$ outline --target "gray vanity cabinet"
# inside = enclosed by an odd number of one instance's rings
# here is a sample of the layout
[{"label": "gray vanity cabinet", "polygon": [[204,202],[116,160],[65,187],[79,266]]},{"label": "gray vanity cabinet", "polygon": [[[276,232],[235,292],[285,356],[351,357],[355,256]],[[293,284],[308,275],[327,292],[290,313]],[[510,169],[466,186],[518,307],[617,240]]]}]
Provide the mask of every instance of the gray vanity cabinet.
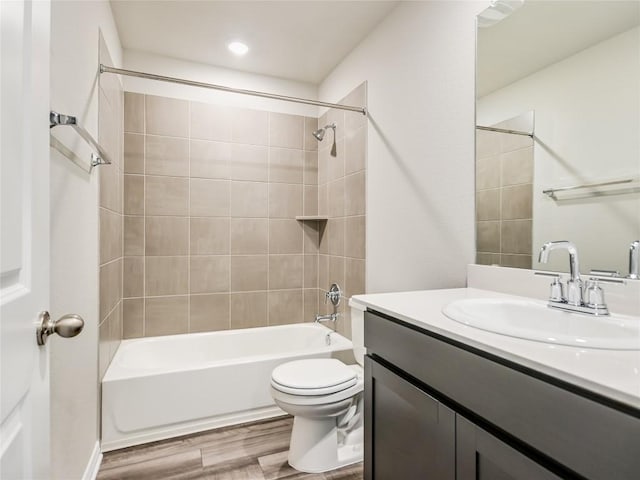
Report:
[{"label": "gray vanity cabinet", "polygon": [[365,480],[445,480],[455,478],[459,480],[549,480],[553,479],[640,480],[640,410],[563,382],[455,340],[377,312],[366,311],[365,316],[365,458]]},{"label": "gray vanity cabinet", "polygon": [[455,412],[412,384],[370,358],[365,357],[365,376],[368,387],[365,394],[365,405],[370,406],[366,410],[365,424],[374,425],[375,441],[371,438],[372,430],[368,429],[369,437],[365,444],[368,449],[366,455],[366,480],[417,479],[455,480]]},{"label": "gray vanity cabinet", "polygon": [[456,415],[456,479],[461,480],[514,480],[518,479],[527,480],[561,480],[561,477],[554,474],[518,451],[460,415]]}]

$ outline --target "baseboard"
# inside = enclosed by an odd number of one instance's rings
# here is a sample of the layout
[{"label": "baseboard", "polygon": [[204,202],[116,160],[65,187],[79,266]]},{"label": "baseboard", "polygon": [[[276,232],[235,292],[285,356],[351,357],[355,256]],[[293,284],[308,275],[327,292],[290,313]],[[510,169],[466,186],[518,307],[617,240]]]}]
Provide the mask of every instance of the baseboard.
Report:
[{"label": "baseboard", "polygon": [[82,480],[96,480],[97,476],[101,463],[103,455],[100,449],[100,445],[98,441],[96,441],[94,448],[89,461],[82,477]]}]

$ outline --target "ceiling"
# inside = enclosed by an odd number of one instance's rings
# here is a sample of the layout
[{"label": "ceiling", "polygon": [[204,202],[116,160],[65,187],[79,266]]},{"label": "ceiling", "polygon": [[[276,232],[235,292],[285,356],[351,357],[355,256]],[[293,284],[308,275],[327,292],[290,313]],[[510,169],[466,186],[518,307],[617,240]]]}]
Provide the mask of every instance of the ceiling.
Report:
[{"label": "ceiling", "polygon": [[536,71],[640,24],[640,1],[578,1],[574,0],[540,1],[527,0],[524,5],[509,17],[491,27],[478,29],[477,97],[481,97],[531,74]]},{"label": "ceiling", "polygon": [[[349,52],[355,48],[396,5],[396,1],[191,1],[159,1],[111,0],[112,9],[123,48],[153,53],[185,60],[316,84],[320,83]],[[236,39],[248,44],[250,51],[243,57],[236,57],[228,51],[226,45]]]}]

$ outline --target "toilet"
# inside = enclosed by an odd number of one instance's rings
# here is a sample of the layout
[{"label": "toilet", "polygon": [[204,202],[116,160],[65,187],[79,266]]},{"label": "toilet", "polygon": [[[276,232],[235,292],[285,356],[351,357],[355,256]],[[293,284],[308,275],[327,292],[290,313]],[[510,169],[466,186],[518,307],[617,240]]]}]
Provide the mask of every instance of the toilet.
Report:
[{"label": "toilet", "polygon": [[339,360],[330,358],[297,360],[280,365],[273,370],[271,381],[271,394],[276,404],[283,410],[294,417],[294,421],[290,443],[288,462],[294,469],[309,473],[320,473],[361,461],[363,457],[363,405],[364,376],[363,372],[364,350],[364,310],[352,308],[351,313],[353,345],[357,365],[347,365]]}]

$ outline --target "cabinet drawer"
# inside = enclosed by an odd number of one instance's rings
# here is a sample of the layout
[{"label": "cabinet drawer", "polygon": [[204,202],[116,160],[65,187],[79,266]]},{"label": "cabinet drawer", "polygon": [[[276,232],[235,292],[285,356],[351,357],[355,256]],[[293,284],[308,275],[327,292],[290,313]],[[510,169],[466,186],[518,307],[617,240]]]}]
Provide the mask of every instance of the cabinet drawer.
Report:
[{"label": "cabinet drawer", "polygon": [[640,419],[634,416],[584,397],[517,369],[516,365],[511,366],[450,343],[429,332],[415,329],[397,320],[388,318],[373,312],[365,312],[365,345],[370,355],[379,357],[401,369],[438,392],[445,400],[463,408],[510,435],[547,457],[586,478],[608,480],[613,479],[640,479]]}]

